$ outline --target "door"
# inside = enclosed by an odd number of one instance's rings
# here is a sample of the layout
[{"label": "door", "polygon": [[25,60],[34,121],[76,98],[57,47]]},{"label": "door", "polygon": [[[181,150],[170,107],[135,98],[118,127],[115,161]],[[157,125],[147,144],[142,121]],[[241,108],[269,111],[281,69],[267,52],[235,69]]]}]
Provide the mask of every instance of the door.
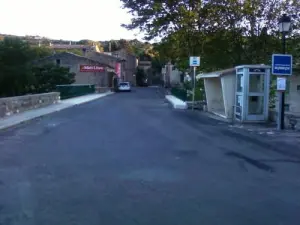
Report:
[{"label": "door", "polygon": [[246,110],[246,120],[253,121],[261,121],[265,119],[265,103],[266,99],[265,94],[266,86],[267,82],[265,80],[265,73],[249,73],[248,82],[248,88]]},{"label": "door", "polygon": [[243,120],[243,100],[244,94],[243,96],[244,88],[244,77],[243,70],[241,70],[241,72],[236,74],[236,86],[235,99],[234,116],[236,120]]}]

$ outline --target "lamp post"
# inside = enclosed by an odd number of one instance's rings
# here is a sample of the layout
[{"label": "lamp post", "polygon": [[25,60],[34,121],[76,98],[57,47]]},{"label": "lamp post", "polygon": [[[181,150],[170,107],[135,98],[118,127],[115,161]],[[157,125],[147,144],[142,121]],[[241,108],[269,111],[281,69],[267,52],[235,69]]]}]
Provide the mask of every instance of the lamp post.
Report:
[{"label": "lamp post", "polygon": [[[291,19],[288,15],[284,14],[283,14],[279,21],[278,26],[279,24],[279,30],[282,35],[282,54],[286,54],[286,36],[290,30],[291,26]],[[280,123],[279,127],[282,131],[284,128],[284,122],[285,104],[285,95],[284,91],[282,92],[281,92],[279,108],[280,110]]]}]

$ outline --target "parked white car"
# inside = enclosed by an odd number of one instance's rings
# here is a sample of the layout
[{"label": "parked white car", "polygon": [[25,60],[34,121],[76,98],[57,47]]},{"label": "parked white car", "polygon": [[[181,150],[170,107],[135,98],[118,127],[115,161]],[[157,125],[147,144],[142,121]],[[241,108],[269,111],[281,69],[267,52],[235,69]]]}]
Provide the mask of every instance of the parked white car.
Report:
[{"label": "parked white car", "polygon": [[129,82],[122,82],[120,83],[119,84],[119,88],[118,86],[119,91],[131,91],[131,87]]}]

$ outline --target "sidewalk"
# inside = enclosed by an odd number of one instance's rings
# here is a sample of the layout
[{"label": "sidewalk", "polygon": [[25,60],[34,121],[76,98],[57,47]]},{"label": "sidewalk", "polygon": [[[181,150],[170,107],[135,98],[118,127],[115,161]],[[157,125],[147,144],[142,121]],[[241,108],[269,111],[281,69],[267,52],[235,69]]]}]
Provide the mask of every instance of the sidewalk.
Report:
[{"label": "sidewalk", "polygon": [[105,92],[107,93],[96,94],[92,94],[73,98],[64,100],[62,100],[57,104],[52,105],[45,107],[37,109],[34,109],[10,116],[6,117],[0,119],[0,130],[8,128],[22,123],[28,121],[47,115],[55,112],[75,106],[81,104],[88,102],[113,94],[113,92]]},{"label": "sidewalk", "polygon": [[232,124],[231,120],[226,120],[209,113],[201,111],[195,111],[187,110],[182,114],[186,115],[186,120],[191,121],[196,124],[197,123],[205,128],[205,126],[211,126],[220,131],[221,134],[237,140],[245,141],[252,144],[254,149],[258,146],[266,149],[269,151],[273,151],[279,153],[284,156],[293,157],[300,159],[300,132],[296,130],[287,129],[282,131],[276,129],[276,126],[273,124],[242,124],[238,123]]}]

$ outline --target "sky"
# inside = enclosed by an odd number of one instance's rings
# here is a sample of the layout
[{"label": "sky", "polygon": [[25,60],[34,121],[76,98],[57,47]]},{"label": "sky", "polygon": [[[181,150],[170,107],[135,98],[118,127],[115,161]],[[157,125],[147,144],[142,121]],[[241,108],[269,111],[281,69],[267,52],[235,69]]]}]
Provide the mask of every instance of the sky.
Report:
[{"label": "sky", "polygon": [[131,18],[126,9],[121,9],[122,3],[118,0],[0,0],[0,33],[4,34],[23,35],[36,35],[56,39],[71,40],[76,41],[84,39],[88,39],[96,41],[101,41],[115,39],[137,39],[141,40],[143,36],[137,31],[129,31],[119,25],[123,23],[129,23]]}]

